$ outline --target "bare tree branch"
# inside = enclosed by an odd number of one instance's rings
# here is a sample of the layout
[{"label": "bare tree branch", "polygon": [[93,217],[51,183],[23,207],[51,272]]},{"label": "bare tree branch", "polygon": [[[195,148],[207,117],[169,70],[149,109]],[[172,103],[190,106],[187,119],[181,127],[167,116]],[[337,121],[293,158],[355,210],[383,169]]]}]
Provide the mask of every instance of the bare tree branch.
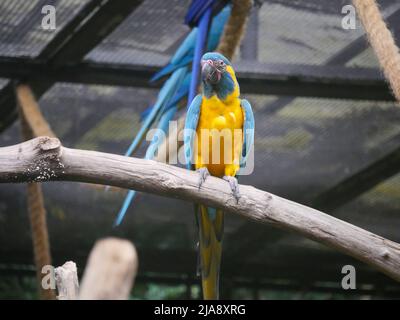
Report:
[{"label": "bare tree branch", "polygon": [[367,263],[400,282],[400,245],[348,223],[311,208],[304,206],[250,186],[240,185],[241,198],[237,204],[226,181],[210,176],[199,190],[197,186],[198,177],[197,173],[158,162],[97,152],[63,148],[57,138],[40,137],[14,146],[0,148],[0,182],[14,182],[62,180],[86,182],[116,186],[204,204],[238,214],[259,222],[268,223],[280,228],[296,232],[304,236],[327,245]]},{"label": "bare tree branch", "polygon": [[138,265],[138,259],[136,250],[132,243],[126,240],[115,238],[108,238],[97,241],[90,254],[87,265],[83,277],[79,299],[84,300],[108,300],[112,299],[119,300],[124,300],[128,299],[132,287],[137,273]]},{"label": "bare tree branch", "polygon": [[79,285],[77,273],[77,268],[75,262],[69,261],[60,266],[55,269],[55,276],[58,293],[57,300],[74,300],[78,299],[79,293]]},{"label": "bare tree branch", "polygon": [[[27,206],[31,229],[34,258],[36,269],[39,292],[41,299],[49,300],[56,299],[55,291],[51,289],[44,289],[41,285],[42,280],[45,275],[41,273],[43,266],[52,265],[49,237],[47,225],[47,216],[44,204],[44,197],[41,184],[37,183],[32,183],[27,185]],[[40,136],[46,136],[55,137],[55,136],[43,115],[31,89],[28,85],[22,84],[15,87],[15,92],[17,100],[21,124],[21,131],[23,140],[28,140]]]}]

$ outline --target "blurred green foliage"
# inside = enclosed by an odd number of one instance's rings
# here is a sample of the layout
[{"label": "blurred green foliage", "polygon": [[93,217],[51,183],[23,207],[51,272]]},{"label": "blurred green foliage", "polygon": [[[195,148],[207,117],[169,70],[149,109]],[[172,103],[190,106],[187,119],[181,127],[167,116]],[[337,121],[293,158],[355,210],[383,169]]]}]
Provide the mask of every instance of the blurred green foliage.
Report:
[{"label": "blurred green foliage", "polygon": [[[293,290],[273,290],[261,289],[256,292],[253,288],[243,287],[237,287],[231,289],[229,299],[247,300],[257,298],[263,300],[314,300],[357,299],[372,299],[377,297],[371,296],[361,296],[327,292],[325,293],[302,290],[295,291]],[[7,299],[23,299],[25,300],[38,299],[38,294],[36,284],[36,277],[27,275],[0,275],[0,300]],[[155,300],[182,299],[188,299],[188,294],[186,284],[169,285],[138,281],[135,285],[130,298],[134,300],[148,299]],[[201,291],[199,285],[191,285],[189,289],[191,299],[201,299]]]},{"label": "blurred green foliage", "polygon": [[17,276],[13,275],[9,276],[4,276],[0,275],[0,300],[9,299],[20,299],[27,300],[38,299],[38,293],[36,285],[36,277],[32,276]]}]

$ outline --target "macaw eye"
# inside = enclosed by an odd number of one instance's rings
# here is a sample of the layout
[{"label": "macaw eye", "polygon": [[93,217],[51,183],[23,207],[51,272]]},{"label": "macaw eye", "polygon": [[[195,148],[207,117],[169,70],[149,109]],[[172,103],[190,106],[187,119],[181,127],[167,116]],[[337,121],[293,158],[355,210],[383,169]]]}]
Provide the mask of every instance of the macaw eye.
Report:
[{"label": "macaw eye", "polygon": [[224,71],[226,67],[225,63],[221,60],[217,60],[219,61],[215,61],[217,62],[215,63],[217,68],[221,71]]}]

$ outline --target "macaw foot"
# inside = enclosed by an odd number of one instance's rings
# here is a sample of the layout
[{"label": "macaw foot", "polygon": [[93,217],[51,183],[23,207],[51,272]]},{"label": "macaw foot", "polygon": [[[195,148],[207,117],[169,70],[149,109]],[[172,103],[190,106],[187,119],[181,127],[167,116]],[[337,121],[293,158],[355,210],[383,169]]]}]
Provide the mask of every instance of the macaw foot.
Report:
[{"label": "macaw foot", "polygon": [[233,195],[236,200],[237,204],[239,201],[239,199],[241,196],[239,192],[239,186],[238,181],[235,177],[229,176],[225,176],[224,175],[223,180],[228,181],[229,184]]},{"label": "macaw foot", "polygon": [[200,189],[202,185],[210,174],[207,168],[205,167],[199,168],[201,169],[195,170],[199,173],[198,188],[199,189]]}]

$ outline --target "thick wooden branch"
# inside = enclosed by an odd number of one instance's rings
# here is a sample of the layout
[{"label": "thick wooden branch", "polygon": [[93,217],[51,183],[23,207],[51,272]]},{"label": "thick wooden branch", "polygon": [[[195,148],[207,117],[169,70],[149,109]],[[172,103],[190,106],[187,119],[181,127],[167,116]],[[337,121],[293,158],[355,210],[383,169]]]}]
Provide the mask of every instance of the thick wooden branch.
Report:
[{"label": "thick wooden branch", "polygon": [[77,273],[77,268],[75,262],[69,261],[62,266],[55,268],[55,276],[58,293],[57,300],[77,300],[79,296],[79,285]]},{"label": "thick wooden branch", "polygon": [[250,186],[240,185],[241,198],[237,204],[232,196],[228,184],[224,180],[212,177],[208,178],[199,191],[197,187],[198,178],[197,173],[158,162],[103,153],[65,148],[56,138],[40,137],[15,146],[0,148],[0,182],[16,182],[62,180],[86,182],[116,186],[204,204],[238,214],[256,221],[271,224],[277,227],[292,231],[327,245],[367,263],[400,282],[400,245],[348,223],[311,208],[304,206]]},{"label": "thick wooden branch", "polygon": [[136,250],[132,243],[126,240],[114,238],[108,238],[97,241],[90,254],[86,268],[83,277],[80,295],[80,300],[124,300],[128,299],[132,287],[135,279],[138,267],[138,259]]},{"label": "thick wooden branch", "polygon": [[[40,285],[44,276],[41,272],[43,266],[52,264],[51,259],[50,244],[47,225],[46,212],[44,204],[44,198],[42,189],[40,184],[36,183],[32,183],[27,185],[27,200],[29,217],[31,228],[35,264],[37,271],[38,286],[41,299],[49,300],[57,298],[53,289],[45,289]],[[21,131],[23,140],[28,140],[40,136],[44,136],[56,137],[45,119],[35,98],[31,89],[28,85],[20,84],[15,89],[15,93],[19,107],[19,112],[21,124]]]}]

